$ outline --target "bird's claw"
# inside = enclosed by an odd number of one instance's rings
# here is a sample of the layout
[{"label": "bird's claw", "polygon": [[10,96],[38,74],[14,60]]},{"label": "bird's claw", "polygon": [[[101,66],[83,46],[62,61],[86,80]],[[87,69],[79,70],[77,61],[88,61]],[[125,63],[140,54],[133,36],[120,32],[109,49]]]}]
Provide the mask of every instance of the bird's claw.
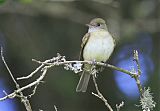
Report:
[{"label": "bird's claw", "polygon": [[92,62],[92,65],[96,65],[96,61],[95,58]]}]

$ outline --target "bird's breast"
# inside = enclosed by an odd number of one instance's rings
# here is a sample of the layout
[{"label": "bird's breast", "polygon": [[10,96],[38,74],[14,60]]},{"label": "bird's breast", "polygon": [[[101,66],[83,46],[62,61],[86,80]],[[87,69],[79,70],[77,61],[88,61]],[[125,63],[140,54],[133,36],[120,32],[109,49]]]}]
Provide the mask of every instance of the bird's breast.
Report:
[{"label": "bird's breast", "polygon": [[90,37],[85,46],[83,52],[83,56],[84,60],[92,60],[90,61],[95,60],[100,62],[102,61],[104,62],[108,60],[114,49],[114,41],[111,35],[106,31],[99,31],[101,32],[97,31],[99,32],[94,32],[90,33]]}]

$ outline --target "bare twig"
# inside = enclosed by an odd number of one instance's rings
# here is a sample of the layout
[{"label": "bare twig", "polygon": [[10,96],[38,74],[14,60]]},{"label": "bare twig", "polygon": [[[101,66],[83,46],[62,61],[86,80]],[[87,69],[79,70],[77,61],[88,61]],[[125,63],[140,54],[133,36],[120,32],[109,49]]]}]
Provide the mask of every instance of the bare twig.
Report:
[{"label": "bare twig", "polygon": [[[133,59],[136,63],[138,71],[137,73],[128,71],[125,70],[114,66],[109,64],[100,64],[94,63],[97,65],[105,66],[111,68],[125,73],[129,75],[135,79],[136,83],[140,93],[140,94],[142,98],[143,91],[142,86],[140,82],[140,78],[141,72],[140,65],[139,61],[138,52],[137,50],[134,50],[134,56],[133,58],[135,59]],[[97,83],[96,82],[95,76],[93,74],[93,81],[96,88],[97,94],[96,94],[92,92],[93,95],[99,98],[103,101],[110,111],[114,111],[113,110],[110,105],[109,105],[107,101],[99,90],[98,87]],[[117,111],[120,111],[120,108],[123,107],[124,103],[123,101],[120,105],[118,105],[116,104]]]},{"label": "bare twig", "polygon": [[30,99],[36,92],[37,88],[39,84],[40,83],[37,83],[34,88],[32,92],[29,96]]},{"label": "bare twig", "polygon": [[124,102],[123,101],[118,105],[117,103],[116,106],[117,111],[120,111],[121,107],[125,106],[124,105]]},{"label": "bare twig", "polygon": [[[21,98],[21,102],[24,104],[27,111],[32,111],[32,109],[29,101],[26,96],[23,95],[22,91],[17,92],[17,90],[21,89],[20,88],[19,84],[18,84],[14,78],[14,77],[7,64],[5,61],[3,54],[3,49],[1,46],[1,57],[3,62],[11,77],[16,86],[17,89],[14,94],[11,95],[7,95],[3,98],[7,98],[5,99],[10,98],[14,98],[15,96],[20,97]],[[16,95],[20,94],[20,96],[18,96]],[[6,91],[5,94],[7,94]]]},{"label": "bare twig", "polygon": [[110,105],[107,100],[102,94],[99,90],[96,80],[95,75],[92,76],[93,80],[97,93],[98,94],[96,94],[92,92],[93,95],[101,99],[105,104],[110,111],[113,111],[112,107]]},{"label": "bare twig", "polygon": [[17,78],[17,80],[27,79],[31,77],[41,69],[44,65],[45,64],[41,64],[40,66],[36,68],[37,69],[32,72],[27,76]]},{"label": "bare twig", "polygon": [[136,74],[132,76],[135,80],[138,88],[139,90],[140,95],[142,96],[143,92],[143,90],[140,80],[141,71],[140,66],[138,54],[138,51],[136,50],[134,50],[134,55],[133,60],[136,62],[138,70],[137,74]]},{"label": "bare twig", "polygon": [[[51,58],[53,59],[46,60],[42,63],[41,64],[40,66],[35,69],[37,70],[35,70],[28,75],[26,76],[17,78],[17,80],[27,79],[30,78],[42,68],[44,67],[46,63],[52,62],[56,60],[54,59],[60,59],[57,57],[55,58]],[[37,61],[34,59],[32,59],[32,61]]]},{"label": "bare twig", "polygon": [[41,76],[35,81],[25,86],[18,89],[12,93],[7,95],[8,96],[6,96],[2,98],[0,98],[0,101],[4,100],[8,98],[14,98],[15,97],[17,93],[21,92],[26,89],[31,88],[33,86],[37,85],[37,83],[41,82],[41,81],[45,76],[48,69],[46,66],[43,71]]},{"label": "bare twig", "polygon": [[19,88],[19,85],[14,78],[14,77],[7,64],[5,61],[3,54],[3,48],[1,46],[1,57],[4,64],[12,79],[16,86],[16,88]]},{"label": "bare twig", "polygon": [[[31,77],[36,73],[39,71],[42,71],[42,73],[38,79],[31,83],[25,86],[20,88],[20,87],[14,78],[13,75],[9,69],[5,61],[3,56],[3,52],[1,48],[1,56],[4,63],[9,73],[12,78],[12,79],[16,85],[17,90],[10,94],[5,93],[6,95],[5,97],[1,98],[0,97],[0,101],[4,100],[8,98],[11,98],[20,97],[22,102],[24,103],[27,110],[27,111],[32,111],[31,108],[32,107],[28,107],[28,110],[27,107],[28,106],[30,106],[29,100],[28,100],[26,96],[23,95],[22,91],[26,89],[30,88],[34,86],[33,93],[29,95],[29,97],[33,96],[35,93],[38,85],[44,78],[49,68],[56,66],[64,66],[73,69],[71,70],[76,70],[76,66],[75,68],[73,64],[89,64],[93,65],[93,61],[66,61],[65,56],[61,56],[60,54],[57,54],[57,57],[54,57],[48,60],[46,60],[43,62],[34,59],[32,60],[40,64],[41,65],[37,68],[27,76],[25,77],[20,77],[16,80],[27,79]],[[104,63],[94,61],[94,65],[96,65],[110,68],[124,73],[125,74],[127,74],[135,79],[137,85],[140,93],[142,95],[143,92],[139,77],[140,77],[141,73],[140,65],[139,63],[138,52],[136,51],[134,51],[134,62],[135,60],[137,65],[138,71],[139,72],[134,72],[122,69],[112,65]],[[98,86],[96,82],[96,78],[95,75],[91,76],[93,77],[94,84],[97,92],[97,94],[92,92],[93,95],[101,99],[105,104],[110,111],[113,111],[112,107],[110,105],[107,101],[107,99],[103,96],[101,92],[99,91]],[[119,104],[121,105],[116,105],[117,111],[119,111],[123,104]],[[55,106],[55,110],[57,111],[57,109]]]},{"label": "bare twig", "polygon": [[58,110],[56,106],[55,104],[54,107],[55,111],[59,111]]},{"label": "bare twig", "polygon": [[[77,60],[73,61],[67,61],[55,63],[42,62],[34,59],[32,60],[40,64],[44,64],[52,67],[54,66],[58,66],[67,64],[72,63],[78,63],[87,64],[91,64],[92,66],[93,62],[94,61],[85,61],[87,60],[83,61],[75,61]],[[125,73],[123,74],[127,74],[131,76],[133,76],[137,74],[130,71],[125,70],[121,68],[114,66],[110,64],[99,62],[94,62],[95,65],[106,67],[119,71]]]},{"label": "bare twig", "polygon": [[134,50],[134,55],[133,60],[136,61],[138,72],[139,77],[141,74],[141,70],[139,60],[138,51],[136,50]]}]

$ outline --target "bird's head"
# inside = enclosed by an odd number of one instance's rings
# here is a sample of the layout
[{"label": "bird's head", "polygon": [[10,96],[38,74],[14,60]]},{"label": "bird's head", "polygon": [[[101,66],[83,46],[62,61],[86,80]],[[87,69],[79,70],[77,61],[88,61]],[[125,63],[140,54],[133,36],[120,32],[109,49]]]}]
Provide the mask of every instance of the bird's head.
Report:
[{"label": "bird's head", "polygon": [[106,25],[105,20],[104,20],[101,18],[94,18],[94,20],[93,18],[89,24],[85,24],[90,28],[94,28],[103,29],[107,30],[107,26]]}]

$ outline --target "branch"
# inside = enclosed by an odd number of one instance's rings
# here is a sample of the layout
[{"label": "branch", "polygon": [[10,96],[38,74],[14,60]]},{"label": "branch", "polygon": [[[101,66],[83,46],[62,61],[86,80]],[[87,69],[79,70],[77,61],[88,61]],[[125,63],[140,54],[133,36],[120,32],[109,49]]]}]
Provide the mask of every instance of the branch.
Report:
[{"label": "branch", "polygon": [[59,111],[58,110],[56,106],[55,104],[54,107],[55,111]]},{"label": "branch", "polygon": [[73,61],[66,61],[55,63],[42,62],[37,60],[33,59],[33,61],[39,63],[39,64],[43,64],[47,65],[51,67],[56,66],[64,65],[72,63],[76,63],[87,64],[94,65],[92,64],[96,65],[110,68],[124,73],[129,75],[132,76],[136,75],[137,74],[130,71],[120,68],[110,64],[99,62],[95,62],[95,60],[93,64],[93,61],[85,61],[87,60],[81,61],[75,61],[77,60]]},{"label": "branch", "polygon": [[4,100],[8,98],[14,98],[15,97],[17,93],[21,92],[26,89],[31,88],[31,87],[36,85],[42,81],[42,80],[45,76],[48,69],[46,66],[43,71],[41,76],[35,81],[29,84],[14,91],[13,93],[9,94],[6,96],[2,98],[0,98],[0,101]]},{"label": "branch", "polygon": [[3,48],[1,46],[1,57],[4,64],[12,79],[15,84],[17,89],[19,88],[19,85],[14,78],[14,77],[7,64],[5,61],[3,54]]},{"label": "branch", "polygon": [[120,105],[116,104],[117,111],[120,111],[121,107],[125,106],[124,105],[124,102],[123,101],[119,104]]},{"label": "branch", "polygon": [[92,92],[93,95],[101,99],[105,104],[106,107],[107,105],[107,108],[111,111],[113,111],[112,107],[110,105],[107,100],[102,94],[99,90],[96,80],[95,75],[92,75],[93,80],[97,93],[98,94],[96,94]]},{"label": "branch", "polygon": [[[30,78],[42,68],[44,67],[46,63],[54,62],[56,60],[60,59],[60,57],[58,53],[57,52],[57,57],[53,57],[52,59],[46,60],[42,63],[40,63],[42,64],[38,67],[32,72],[27,76],[25,77],[20,77],[16,79],[18,80],[26,79]],[[35,59],[32,59],[32,61],[35,61]]]},{"label": "branch", "polygon": [[[111,69],[119,71],[130,76],[135,79],[137,85],[141,96],[143,95],[143,91],[142,86],[139,79],[141,74],[140,64],[139,62],[138,53],[135,49],[134,54],[133,60],[136,62],[138,71],[136,72],[130,71],[114,66],[110,64],[92,61],[75,61],[77,60],[71,61],[67,61],[65,58],[65,56],[61,56],[60,54],[57,54],[57,56],[43,62],[33,59],[31,60],[40,64],[40,66],[38,67],[32,72],[27,76],[25,77],[20,77],[16,79],[18,80],[27,79],[31,77],[39,71],[43,72],[42,73],[39,77],[38,79],[31,83],[22,87],[20,87],[14,78],[13,75],[9,69],[7,64],[6,63],[4,59],[2,48],[1,49],[1,56],[4,63],[11,77],[15,84],[17,89],[13,92],[9,94],[6,94],[6,96],[1,98],[0,97],[0,101],[4,100],[8,98],[11,98],[20,97],[22,102],[23,102],[25,106],[27,111],[32,111],[31,108],[29,101],[26,96],[23,95],[22,91],[24,91],[26,89],[30,88],[34,86],[34,88],[32,94],[28,95],[30,97],[34,95],[36,91],[37,87],[44,78],[45,77],[48,70],[49,69],[55,66],[65,66],[63,67],[67,70],[71,70],[75,72],[76,73],[81,72],[82,70],[81,68],[83,64],[89,64],[94,66],[96,65],[111,68]],[[93,95],[101,99],[105,104],[110,111],[113,111],[112,107],[111,107],[107,101],[107,99],[103,96],[101,92],[99,91],[98,86],[96,82],[96,72],[97,74],[96,70],[93,75],[93,80],[97,93],[98,94],[96,94],[92,92]],[[117,110],[117,111],[121,110],[120,109],[123,105],[121,104],[116,106]]]},{"label": "branch", "polygon": [[16,97],[16,96],[21,98],[21,102],[23,102],[23,104],[24,104],[27,111],[32,111],[32,109],[29,101],[26,96],[25,97],[20,89],[20,86],[19,85],[14,78],[14,77],[7,64],[5,61],[3,54],[3,49],[1,46],[1,57],[4,64],[12,79],[15,84],[17,89],[13,94],[9,95],[7,95],[8,94],[4,91],[5,92],[6,96],[0,99],[1,100],[7,99],[8,98],[12,98]]},{"label": "branch", "polygon": [[139,90],[139,92],[142,98],[143,93],[142,84],[141,86],[140,78],[141,72],[139,60],[138,51],[136,50],[134,50],[134,54],[133,59],[136,63],[138,71],[136,72],[138,73],[133,76],[131,76],[135,79],[137,86]]}]

